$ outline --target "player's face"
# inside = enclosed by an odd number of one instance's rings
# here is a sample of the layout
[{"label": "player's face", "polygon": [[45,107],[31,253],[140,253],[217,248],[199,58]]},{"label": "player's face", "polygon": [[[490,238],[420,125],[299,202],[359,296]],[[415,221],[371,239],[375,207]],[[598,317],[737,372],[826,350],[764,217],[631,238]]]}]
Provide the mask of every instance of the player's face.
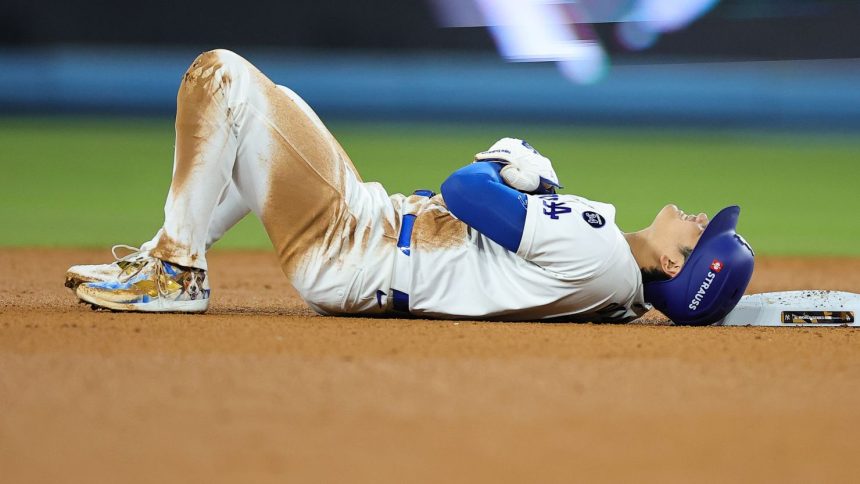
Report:
[{"label": "player's face", "polygon": [[709,219],[705,213],[693,214],[688,214],[673,204],[669,204],[662,208],[656,217],[652,225],[658,233],[663,233],[687,247],[694,247],[708,223]]},{"label": "player's face", "polygon": [[709,220],[706,214],[702,213],[696,214],[688,214],[681,210],[675,204],[668,204],[657,215],[652,225],[656,240],[662,252],[672,263],[678,271],[684,262],[683,248],[694,248],[701,236]]}]

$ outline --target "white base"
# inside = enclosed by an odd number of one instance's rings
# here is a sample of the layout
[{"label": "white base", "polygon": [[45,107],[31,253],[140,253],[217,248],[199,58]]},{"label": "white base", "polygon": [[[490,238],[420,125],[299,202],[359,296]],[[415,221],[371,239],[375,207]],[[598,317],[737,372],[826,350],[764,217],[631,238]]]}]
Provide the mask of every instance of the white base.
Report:
[{"label": "white base", "polygon": [[756,294],[742,297],[735,309],[715,325],[732,326],[860,326],[858,319],[860,315],[860,294],[832,291],[791,291]]}]

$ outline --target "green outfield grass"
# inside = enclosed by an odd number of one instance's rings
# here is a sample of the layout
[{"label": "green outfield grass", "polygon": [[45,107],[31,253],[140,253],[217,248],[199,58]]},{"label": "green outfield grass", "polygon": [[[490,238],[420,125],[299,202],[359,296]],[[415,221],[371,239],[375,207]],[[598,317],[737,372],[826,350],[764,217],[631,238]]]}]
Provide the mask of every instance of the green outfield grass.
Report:
[{"label": "green outfield grass", "polygon": [[[860,138],[845,136],[682,130],[587,129],[550,126],[332,123],[332,130],[350,154],[366,180],[380,181],[391,191],[410,192],[417,188],[437,189],[448,173],[471,160],[472,155],[503,135],[525,137],[554,162],[566,192],[616,204],[620,227],[630,231],[646,225],[661,206],[672,201],[688,211],[714,212],[724,205],[739,204],[743,208],[740,230],[761,254],[860,255]],[[0,217],[3,221],[0,246],[107,246],[117,243],[139,244],[155,233],[162,219],[162,206],[170,181],[174,132],[170,120],[100,119],[26,119],[0,118]],[[249,216],[217,246],[251,248],[270,247],[260,224]]]}]

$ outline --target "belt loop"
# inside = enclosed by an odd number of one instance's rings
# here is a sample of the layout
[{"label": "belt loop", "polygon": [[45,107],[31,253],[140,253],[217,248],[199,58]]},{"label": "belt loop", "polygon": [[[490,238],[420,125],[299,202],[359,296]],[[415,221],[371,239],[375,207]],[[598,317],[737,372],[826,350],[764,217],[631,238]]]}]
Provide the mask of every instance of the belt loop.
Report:
[{"label": "belt loop", "polygon": [[431,198],[435,196],[435,192],[425,189],[418,189],[420,190],[416,190],[412,193],[415,195]]},{"label": "belt loop", "polygon": [[409,312],[409,295],[401,291],[392,288],[392,306],[394,310],[407,313]]},{"label": "belt loop", "polygon": [[404,254],[408,256],[410,255],[411,239],[412,234],[416,217],[414,214],[407,214],[402,217],[401,227],[397,243],[398,249]]},{"label": "belt loop", "polygon": [[[408,213],[403,215],[400,232],[398,237],[397,246],[400,251],[407,256],[411,256],[411,238],[416,217],[415,214]],[[433,191],[425,189],[414,190],[413,195],[430,198],[436,195]]]}]

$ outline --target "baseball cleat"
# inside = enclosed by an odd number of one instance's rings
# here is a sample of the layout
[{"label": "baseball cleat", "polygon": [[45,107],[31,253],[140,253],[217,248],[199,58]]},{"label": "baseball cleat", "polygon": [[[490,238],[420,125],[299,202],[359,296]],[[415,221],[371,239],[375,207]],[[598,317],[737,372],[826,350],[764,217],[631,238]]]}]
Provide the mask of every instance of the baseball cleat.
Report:
[{"label": "baseball cleat", "polygon": [[205,270],[183,267],[152,257],[147,257],[142,261],[136,262],[137,268],[132,270],[125,269],[117,276],[109,280],[92,282],[83,282],[76,287],[76,294],[79,299],[96,307],[119,311],[158,312],[187,312],[191,313],[204,312],[208,308],[210,292]]},{"label": "baseball cleat", "polygon": [[[80,284],[88,282],[101,282],[113,280],[125,272],[130,273],[139,268],[146,260],[148,256],[148,252],[138,248],[126,245],[114,245],[111,250],[114,257],[115,261],[109,264],[77,265],[72,266],[67,270],[65,278],[65,286],[74,291]],[[122,257],[117,256],[118,249],[126,249],[132,252]]]}]

